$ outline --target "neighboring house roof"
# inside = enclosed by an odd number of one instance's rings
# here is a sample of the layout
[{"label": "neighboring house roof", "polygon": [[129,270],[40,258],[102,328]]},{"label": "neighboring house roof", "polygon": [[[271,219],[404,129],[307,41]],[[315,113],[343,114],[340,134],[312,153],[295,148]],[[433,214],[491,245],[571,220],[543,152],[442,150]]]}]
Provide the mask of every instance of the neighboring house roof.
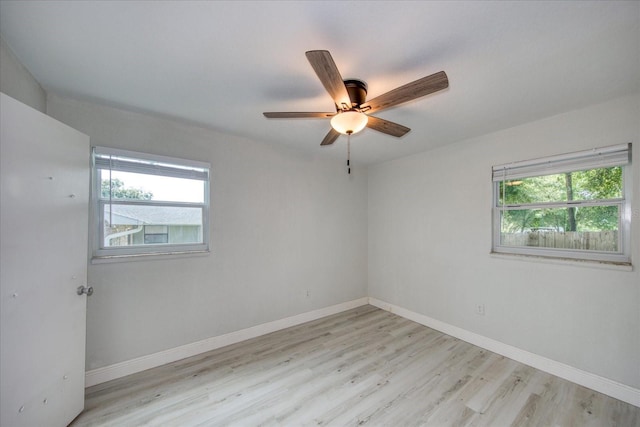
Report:
[{"label": "neighboring house roof", "polygon": [[189,207],[176,207],[140,205],[112,205],[113,209],[113,213],[111,215],[110,204],[105,204],[105,220],[113,225],[202,225],[202,214],[200,209]]}]

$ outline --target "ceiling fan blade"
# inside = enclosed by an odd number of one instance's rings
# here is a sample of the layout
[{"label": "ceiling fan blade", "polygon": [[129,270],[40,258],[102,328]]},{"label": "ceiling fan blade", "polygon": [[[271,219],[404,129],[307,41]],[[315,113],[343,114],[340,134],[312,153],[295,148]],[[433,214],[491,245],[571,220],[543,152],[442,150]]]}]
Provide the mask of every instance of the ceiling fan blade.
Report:
[{"label": "ceiling fan blade", "polygon": [[368,120],[367,127],[386,134],[397,137],[401,137],[410,131],[410,128],[404,126],[387,120],[372,116],[368,116]]},{"label": "ceiling fan blade", "polygon": [[340,133],[331,128],[321,143],[321,146],[328,145],[330,145],[334,143],[340,135]]},{"label": "ceiling fan blade", "polygon": [[263,112],[264,116],[268,118],[328,118],[332,117],[337,113],[327,112]]},{"label": "ceiling fan blade", "polygon": [[338,69],[329,52],[325,50],[314,50],[306,52],[306,56],[312,67],[316,73],[323,85],[334,101],[338,110],[351,109],[351,101],[343,80]]},{"label": "ceiling fan blade", "polygon": [[448,80],[446,72],[442,71],[417,80],[397,88],[375,98],[364,103],[361,107],[365,112],[370,113],[374,112],[400,104],[438,91],[448,87]]}]

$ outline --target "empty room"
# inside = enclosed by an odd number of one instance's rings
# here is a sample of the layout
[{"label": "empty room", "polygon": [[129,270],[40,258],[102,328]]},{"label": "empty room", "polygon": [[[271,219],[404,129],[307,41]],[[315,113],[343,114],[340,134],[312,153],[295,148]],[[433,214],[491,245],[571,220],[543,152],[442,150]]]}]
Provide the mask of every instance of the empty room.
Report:
[{"label": "empty room", "polygon": [[0,0],[0,286],[0,427],[169,426],[640,426],[640,43],[640,1],[26,1]]}]

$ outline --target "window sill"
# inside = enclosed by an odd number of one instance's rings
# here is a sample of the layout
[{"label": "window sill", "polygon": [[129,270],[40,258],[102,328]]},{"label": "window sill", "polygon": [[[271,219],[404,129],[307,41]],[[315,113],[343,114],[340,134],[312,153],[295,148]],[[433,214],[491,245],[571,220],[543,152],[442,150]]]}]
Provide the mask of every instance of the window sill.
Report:
[{"label": "window sill", "polygon": [[90,262],[92,265],[99,264],[103,264],[127,262],[148,261],[164,260],[179,259],[187,257],[199,257],[208,256],[211,252],[208,250],[204,250],[200,251],[167,252],[165,252],[129,255],[119,255],[97,256],[93,257]]},{"label": "window sill", "polygon": [[570,258],[564,258],[550,257],[535,255],[531,255],[515,254],[499,252],[491,252],[489,257],[494,258],[521,261],[543,263],[549,264],[566,265],[581,266],[593,268],[622,271],[633,271],[633,266],[631,262],[595,261],[597,260],[582,260]]}]

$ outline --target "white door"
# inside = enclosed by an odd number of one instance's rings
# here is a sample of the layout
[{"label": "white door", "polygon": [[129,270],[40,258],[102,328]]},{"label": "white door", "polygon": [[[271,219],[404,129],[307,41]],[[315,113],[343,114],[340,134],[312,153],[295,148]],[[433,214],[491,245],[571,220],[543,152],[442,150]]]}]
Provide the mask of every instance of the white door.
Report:
[{"label": "white door", "polygon": [[0,373],[1,390],[0,426],[67,426],[84,407],[84,396],[86,295],[78,295],[77,288],[87,284],[87,253],[89,173],[89,137],[27,106],[4,94],[0,94],[0,233],[1,344]]}]

